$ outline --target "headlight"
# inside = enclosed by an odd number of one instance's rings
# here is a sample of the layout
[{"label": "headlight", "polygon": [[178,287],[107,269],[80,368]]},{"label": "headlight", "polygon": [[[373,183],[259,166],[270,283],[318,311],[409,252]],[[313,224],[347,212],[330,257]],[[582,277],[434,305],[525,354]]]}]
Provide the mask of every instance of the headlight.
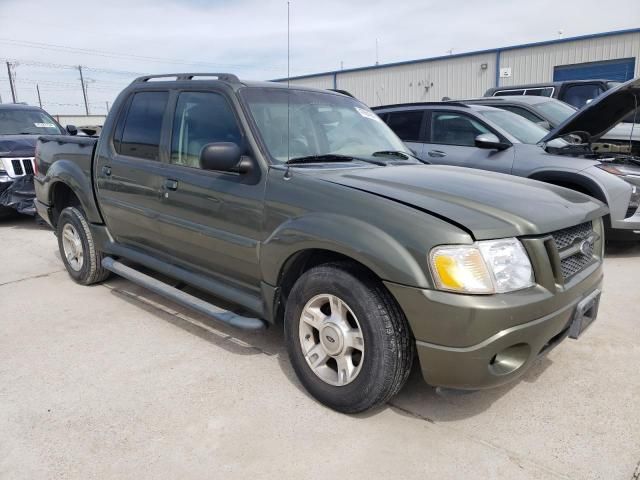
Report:
[{"label": "headlight", "polygon": [[480,241],[472,245],[439,246],[432,249],[429,256],[431,270],[438,289],[456,292],[478,294],[505,293],[530,287],[534,285],[534,279],[533,270],[527,254],[520,241],[514,238],[509,238],[500,240]]},{"label": "headlight", "polygon": [[640,175],[640,169],[636,167],[620,164],[603,163],[595,166],[610,173],[614,175],[623,177],[629,175],[637,176]]}]

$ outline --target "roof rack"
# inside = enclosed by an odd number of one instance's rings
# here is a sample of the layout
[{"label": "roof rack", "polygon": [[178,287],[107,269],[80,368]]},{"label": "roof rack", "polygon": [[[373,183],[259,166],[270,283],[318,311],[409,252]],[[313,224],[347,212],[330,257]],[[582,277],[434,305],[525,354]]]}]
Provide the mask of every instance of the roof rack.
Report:
[{"label": "roof rack", "polygon": [[434,102],[418,102],[399,104],[383,105],[370,108],[375,111],[380,109],[400,107],[426,106],[442,106],[440,105],[449,106],[453,106],[467,108],[469,106],[459,101],[436,101]]},{"label": "roof rack", "polygon": [[176,81],[194,80],[194,77],[217,77],[218,80],[233,83],[241,83],[239,79],[236,75],[228,73],[175,73],[171,74],[150,75],[138,77],[132,82],[135,83],[148,82],[148,80],[165,78],[168,80],[174,79]]}]

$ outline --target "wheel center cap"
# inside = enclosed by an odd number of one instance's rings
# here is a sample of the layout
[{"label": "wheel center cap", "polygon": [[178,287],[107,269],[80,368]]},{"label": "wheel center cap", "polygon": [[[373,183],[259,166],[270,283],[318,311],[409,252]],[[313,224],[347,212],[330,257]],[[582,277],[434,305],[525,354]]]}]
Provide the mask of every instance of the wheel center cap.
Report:
[{"label": "wheel center cap", "polygon": [[325,350],[329,355],[336,355],[342,351],[344,342],[343,341],[343,335],[339,328],[333,325],[329,324],[323,327],[320,332],[320,342]]}]

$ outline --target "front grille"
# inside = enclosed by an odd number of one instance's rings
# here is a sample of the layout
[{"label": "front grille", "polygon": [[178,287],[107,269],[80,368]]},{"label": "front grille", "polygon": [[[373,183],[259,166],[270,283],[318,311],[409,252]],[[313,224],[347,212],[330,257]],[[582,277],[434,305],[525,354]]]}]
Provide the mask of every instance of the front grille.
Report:
[{"label": "front grille", "polygon": [[33,165],[31,160],[29,159],[24,159],[23,162],[24,173],[28,175],[33,175],[34,173]]},{"label": "front grille", "polygon": [[19,177],[25,175],[34,175],[35,171],[34,166],[34,158],[25,157],[13,158],[5,158],[0,158],[0,170],[6,170],[7,174],[12,178]]},{"label": "front grille", "polygon": [[[561,273],[564,280],[568,279],[583,270],[595,261],[594,254],[594,245],[596,238],[592,222],[584,222],[586,223],[571,227],[552,233],[553,239],[560,258]],[[592,240],[583,246],[584,241],[590,239]]]},{"label": "front grille", "polygon": [[23,175],[23,169],[21,163],[19,159],[16,159],[12,160],[12,165],[14,172],[15,175],[18,176]]}]

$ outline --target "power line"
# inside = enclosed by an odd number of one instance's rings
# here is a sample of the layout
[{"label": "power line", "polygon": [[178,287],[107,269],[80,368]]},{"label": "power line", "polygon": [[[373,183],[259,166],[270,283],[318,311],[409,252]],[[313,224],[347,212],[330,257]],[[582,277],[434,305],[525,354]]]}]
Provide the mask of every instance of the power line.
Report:
[{"label": "power line", "polygon": [[[175,59],[122,53],[93,49],[73,47],[56,44],[0,38],[0,43],[29,48],[59,51],[70,53],[76,53],[91,56],[96,56],[110,58],[125,58],[155,63],[206,67],[213,68],[255,68],[251,65],[227,64],[195,61],[191,62]],[[280,68],[275,66],[267,67],[262,67],[277,70]]]}]

